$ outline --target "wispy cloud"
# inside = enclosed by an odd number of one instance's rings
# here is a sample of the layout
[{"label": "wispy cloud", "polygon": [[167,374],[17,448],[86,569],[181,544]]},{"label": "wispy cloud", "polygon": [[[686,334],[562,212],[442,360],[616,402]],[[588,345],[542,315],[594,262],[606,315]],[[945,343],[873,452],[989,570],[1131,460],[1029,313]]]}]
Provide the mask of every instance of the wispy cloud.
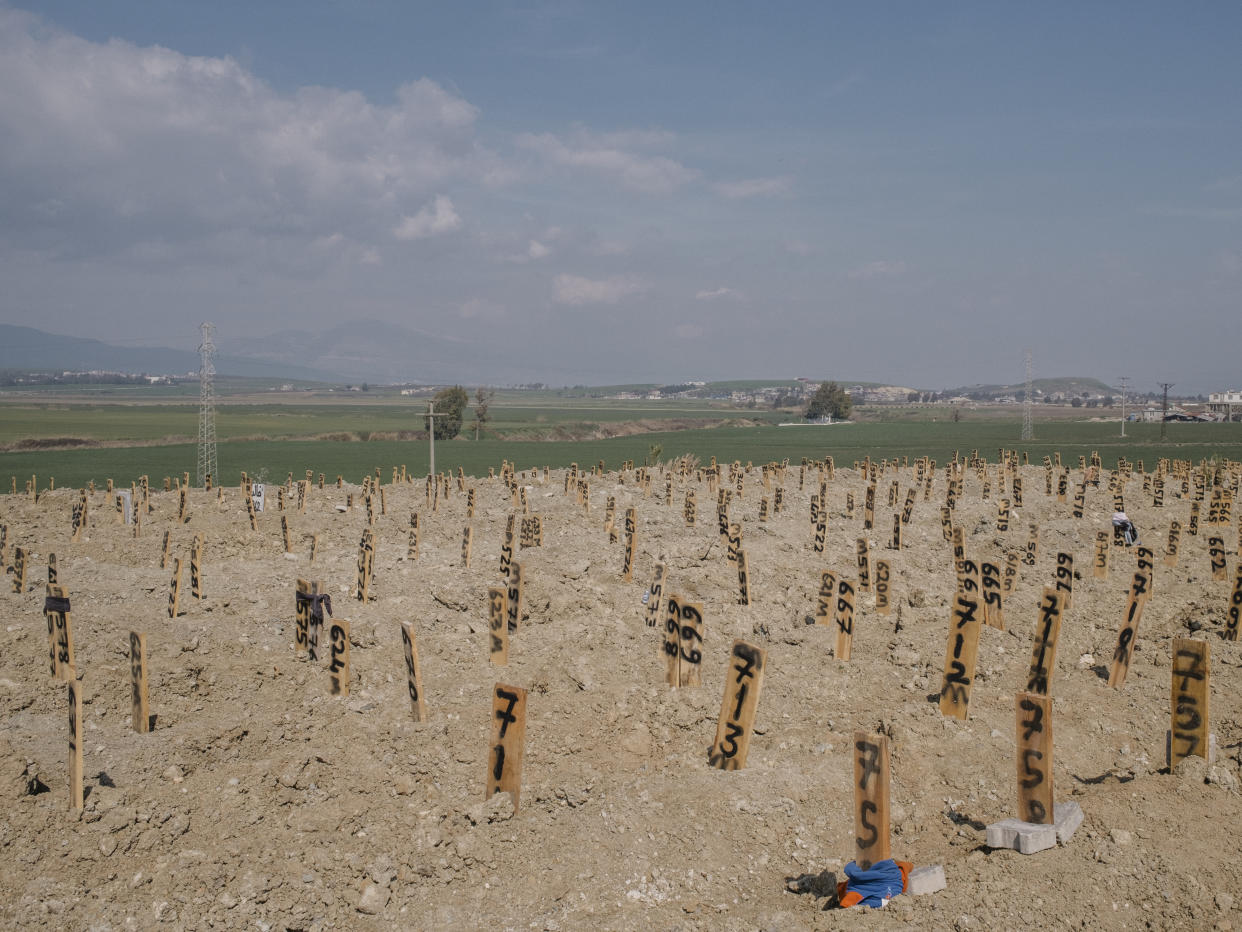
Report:
[{"label": "wispy cloud", "polygon": [[598,135],[583,131],[578,131],[565,138],[549,133],[536,134],[524,133],[516,137],[519,146],[542,157],[554,165],[587,171],[613,180],[632,190],[650,194],[670,193],[695,178],[698,173],[668,156],[642,152],[637,149],[667,143],[668,135],[660,132],[644,131]]},{"label": "wispy cloud", "polygon": [[641,286],[629,279],[615,277],[599,280],[566,274],[558,274],[553,281],[554,300],[558,303],[569,305],[580,305],[600,303],[615,304],[625,296],[641,291]]},{"label": "wispy cloud", "polygon": [[731,288],[722,286],[715,289],[698,291],[695,295],[696,300],[710,301],[725,298],[740,298],[741,296],[739,292]]},{"label": "wispy cloud", "polygon": [[780,195],[788,192],[791,183],[789,178],[784,176],[764,177],[717,183],[713,186],[715,190],[726,198],[735,199]]},{"label": "wispy cloud", "polygon": [[547,257],[551,251],[549,247],[532,238],[529,243],[527,253],[530,259],[537,260]]},{"label": "wispy cloud", "polygon": [[424,238],[450,232],[461,227],[461,221],[449,197],[441,195],[436,197],[432,204],[425,206],[412,216],[403,217],[400,223],[394,228],[393,233],[398,239],[407,240]]}]

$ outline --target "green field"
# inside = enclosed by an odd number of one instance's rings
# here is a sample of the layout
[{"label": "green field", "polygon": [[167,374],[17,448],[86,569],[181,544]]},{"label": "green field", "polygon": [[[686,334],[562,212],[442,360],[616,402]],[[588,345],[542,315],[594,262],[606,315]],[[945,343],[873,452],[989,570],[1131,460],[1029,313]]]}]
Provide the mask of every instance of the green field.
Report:
[{"label": "green field", "polygon": [[[706,462],[714,455],[721,461],[767,461],[831,456],[846,466],[867,455],[876,458],[928,455],[943,464],[956,450],[965,454],[974,449],[993,462],[1000,447],[1028,452],[1034,464],[1058,450],[1068,465],[1076,465],[1078,456],[1098,451],[1109,467],[1121,456],[1150,465],[1162,456],[1196,461],[1217,456],[1242,461],[1242,424],[1168,424],[1168,442],[1159,441],[1159,424],[1127,424],[1127,438],[1121,438],[1116,422],[1049,421],[1038,424],[1036,441],[1020,444],[1018,420],[948,420],[941,422],[863,423],[815,427],[737,427],[655,432],[597,440],[537,441],[492,439],[437,442],[437,469],[462,468],[470,475],[480,475],[507,458],[520,468],[593,464],[602,458],[611,468],[629,458],[641,463],[657,445],[661,461],[689,453]],[[218,446],[219,469],[224,484],[235,485],[242,469],[254,476],[283,480],[288,471],[299,477],[308,469],[356,482],[379,466],[386,482],[394,465],[405,465],[412,475],[424,475],[428,467],[427,441],[391,441],[221,440]],[[16,477],[19,491],[32,473],[43,488],[53,476],[58,486],[78,486],[111,478],[124,484],[145,473],[158,483],[164,476],[196,471],[196,445],[191,442],[128,447],[0,453],[0,477],[7,492],[10,476]],[[360,428],[354,411],[336,409],[331,417],[312,419],[316,432],[328,432],[323,423],[349,425],[341,428],[355,432]],[[157,409],[147,436],[158,436],[172,418],[170,411]],[[402,412],[392,410],[390,423],[396,423]],[[265,411],[255,418],[280,417]]]}]

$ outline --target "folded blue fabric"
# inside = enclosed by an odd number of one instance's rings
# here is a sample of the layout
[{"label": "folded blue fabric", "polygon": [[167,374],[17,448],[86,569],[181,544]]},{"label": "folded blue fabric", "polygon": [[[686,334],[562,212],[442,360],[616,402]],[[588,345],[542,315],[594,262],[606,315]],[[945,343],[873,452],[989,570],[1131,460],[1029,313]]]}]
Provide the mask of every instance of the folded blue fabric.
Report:
[{"label": "folded blue fabric", "polygon": [[885,906],[890,898],[903,892],[904,882],[901,870],[893,858],[873,863],[870,869],[864,870],[860,868],[852,861],[845,865],[844,872],[847,878],[846,885],[847,894],[854,893],[861,897],[857,902],[861,905],[877,908]]}]

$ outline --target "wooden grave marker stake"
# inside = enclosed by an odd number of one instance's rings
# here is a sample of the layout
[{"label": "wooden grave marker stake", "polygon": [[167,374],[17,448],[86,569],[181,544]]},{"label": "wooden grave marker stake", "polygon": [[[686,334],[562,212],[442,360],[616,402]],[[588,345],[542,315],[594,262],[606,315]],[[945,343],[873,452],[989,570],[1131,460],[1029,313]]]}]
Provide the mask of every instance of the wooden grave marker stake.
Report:
[{"label": "wooden grave marker stake", "polygon": [[170,582],[170,586],[167,610],[169,618],[176,618],[179,613],[179,603],[181,584],[181,558],[177,557],[173,559],[173,570]]},{"label": "wooden grave marker stake", "polygon": [[980,627],[978,593],[960,590],[956,593],[949,633],[939,707],[943,715],[955,717],[965,721],[969,716],[969,704],[977,658]]},{"label": "wooden grave marker stake", "polygon": [[347,697],[350,691],[350,622],[342,619],[333,619],[329,629],[330,663],[329,662],[330,690],[331,695]]},{"label": "wooden grave marker stake", "polygon": [[1139,571],[1134,574],[1128,596],[1124,620],[1118,636],[1118,641],[1114,651],[1108,684],[1110,687],[1119,688],[1124,684],[1132,657],[1138,627],[1144,608],[1149,597],[1149,578]]},{"label": "wooden grave marker stake", "polygon": [[636,512],[634,507],[629,507],[625,513],[625,532],[626,536],[624,556],[623,579],[628,582],[632,580],[634,563],[636,536]]},{"label": "wooden grave marker stake", "polygon": [[510,792],[515,812],[519,808],[525,732],[527,691],[518,687],[497,683],[493,690],[491,740],[489,749],[488,770],[485,799],[499,792]]},{"label": "wooden grave marker stake", "polygon": [[414,560],[418,557],[419,541],[419,523],[420,517],[417,512],[412,512],[410,516],[407,549],[407,560]]},{"label": "wooden grave marker stake", "polygon": [[890,757],[887,737],[856,730],[853,736],[855,836],[855,863],[862,870],[869,870],[875,862],[891,859],[890,796]]},{"label": "wooden grave marker stake", "polygon": [[1223,538],[1214,535],[1209,537],[1208,544],[1210,564],[1213,579],[1223,581],[1227,579],[1227,572],[1224,543]]},{"label": "wooden grave marker stake", "polygon": [[1067,611],[1072,608],[1074,575],[1073,570],[1073,555],[1066,552],[1058,552],[1055,580],[1055,588],[1064,595],[1061,604],[1061,611]]},{"label": "wooden grave marker stake", "polygon": [[68,690],[69,718],[69,746],[68,775],[70,808],[76,810],[84,809],[83,764],[83,745],[84,735],[80,691],[80,687],[74,669],[69,667]]},{"label": "wooden grave marker stake", "polygon": [[1239,629],[1242,624],[1242,556],[1240,556],[1235,571],[1235,578],[1227,612],[1226,628],[1224,634],[1224,639],[1237,642],[1239,635]]},{"label": "wooden grave marker stake", "polygon": [[1006,564],[1002,584],[1002,592],[1006,595],[1012,594],[1016,590],[1019,572],[1019,565],[1021,557],[1018,551],[1008,551],[1006,555]]},{"label": "wooden grave marker stake", "polygon": [[46,584],[56,584],[58,575],[58,561],[55,553],[49,553],[48,557],[47,574]]},{"label": "wooden grave marker stake", "polygon": [[984,614],[984,624],[999,630],[1005,630],[1001,572],[998,564],[983,561],[980,565],[981,585]]},{"label": "wooden grave marker stake", "polygon": [[1038,552],[1039,530],[1037,525],[1033,523],[1029,525],[1029,534],[1023,562],[1028,566],[1035,566]]},{"label": "wooden grave marker stake", "polygon": [[280,518],[282,536],[284,551],[286,553],[292,552],[290,537],[290,533],[286,516],[283,513]]},{"label": "wooden grave marker stake", "polygon": [[407,673],[407,688],[411,703],[412,716],[415,722],[426,722],[428,717],[424,698],[420,664],[413,622],[403,622],[401,628],[404,654]]},{"label": "wooden grave marker stake", "polygon": [[369,525],[363,529],[357,561],[356,586],[356,599],[365,603],[370,599],[370,590],[373,574],[374,540],[373,531]]},{"label": "wooden grave marker stake", "polygon": [[858,591],[863,592],[871,592],[870,548],[869,541],[865,538],[857,538],[856,543],[856,563],[858,571]]},{"label": "wooden grave marker stake", "polygon": [[1093,562],[1093,577],[1099,579],[1107,579],[1108,575],[1109,551],[1109,536],[1107,531],[1097,531],[1094,557]]},{"label": "wooden grave marker stake", "polygon": [[737,553],[738,593],[737,604],[745,606],[750,604],[750,591],[748,565],[748,561],[746,551],[739,549]]},{"label": "wooden grave marker stake", "polygon": [[998,506],[997,523],[997,532],[1003,532],[1008,531],[1010,519],[1010,499],[1001,499]]},{"label": "wooden grave marker stake", "polygon": [[463,530],[461,547],[462,565],[469,569],[471,557],[473,529],[471,525],[467,524]]},{"label": "wooden grave marker stake", "polygon": [[192,543],[190,559],[190,569],[192,597],[199,601],[203,599],[202,588],[201,566],[203,549],[203,535],[200,533],[195,535]]},{"label": "wooden grave marker stake", "polygon": [[763,649],[737,639],[732,645],[729,665],[727,669],[721,710],[715,738],[708,759],[711,766],[728,771],[744,769],[766,665],[766,653]]},{"label": "wooden grave marker stake", "polygon": [[1027,677],[1026,692],[1045,696],[1050,695],[1050,682],[1055,669],[1055,659],[1059,634],[1064,608],[1064,593],[1053,587],[1045,587],[1039,607],[1039,614],[1033,639],[1032,655]]},{"label": "wooden grave marker stake", "polygon": [[837,580],[837,593],[833,621],[837,628],[836,642],[834,655],[838,660],[847,661],[851,658],[855,600],[855,588],[853,583],[844,577]]},{"label": "wooden grave marker stake", "polygon": [[1169,749],[1169,765],[1171,769],[1188,756],[1196,755],[1207,761],[1209,746],[1209,720],[1210,684],[1209,643],[1203,640],[1175,637],[1172,643],[1171,723]]},{"label": "wooden grave marker stake", "polygon": [[171,531],[167,530],[164,532],[159,569],[166,569],[170,546],[170,539]]},{"label": "wooden grave marker stake", "polygon": [[891,569],[890,561],[883,559],[877,559],[875,563],[875,582],[876,612],[880,615],[888,615],[890,611],[890,591]]},{"label": "wooden grave marker stake", "polygon": [[309,651],[312,620],[312,614],[314,607],[314,602],[312,597],[319,594],[319,584],[310,582],[302,578],[297,578],[295,589],[295,616],[294,647],[295,651]]},{"label": "wooden grave marker stake", "polygon": [[488,588],[489,661],[495,665],[508,665],[508,593],[506,588],[500,587]]},{"label": "wooden grave marker stake", "polygon": [[837,574],[830,570],[826,570],[821,573],[821,581],[817,596],[817,603],[815,615],[815,623],[821,625],[828,625],[834,623],[835,609],[837,594]]},{"label": "wooden grave marker stake", "polygon": [[508,632],[513,633],[519,629],[521,616],[523,581],[521,564],[516,561],[511,561],[507,587],[508,609]]},{"label": "wooden grave marker stake", "polygon": [[692,489],[686,492],[683,514],[686,527],[694,527],[696,522],[696,514],[697,510],[696,495],[695,491]]},{"label": "wooden grave marker stake", "polygon": [[507,518],[506,527],[502,540],[499,571],[501,576],[507,578],[509,574],[512,561],[516,521],[516,513],[510,513]]},{"label": "wooden grave marker stake", "polygon": [[673,688],[701,686],[701,663],[703,639],[703,604],[684,601],[682,597],[669,594],[665,616],[665,635],[662,648],[666,658],[665,682]]},{"label": "wooden grave marker stake", "polygon": [[662,560],[655,564],[654,576],[649,591],[646,608],[646,625],[650,627],[657,627],[661,614],[664,582],[666,573],[666,565]]},{"label": "wooden grave marker stake", "polygon": [[1052,702],[1050,696],[1028,692],[1017,694],[1015,702],[1016,713],[1017,753],[1016,757],[1019,819],[1034,824],[1050,824],[1054,816],[1053,777],[1053,742],[1051,712]]},{"label": "wooden grave marker stake", "polygon": [[60,679],[67,679],[75,669],[75,663],[71,612],[67,588],[59,584],[47,584],[44,608],[48,631],[51,675]]},{"label": "wooden grave marker stake", "polygon": [[129,634],[129,649],[131,680],[131,713],[133,730],[139,733],[148,733],[150,729],[150,714],[149,709],[146,634],[132,631]]},{"label": "wooden grave marker stake", "polygon": [[14,593],[21,594],[25,592],[26,584],[27,556],[25,548],[21,547],[14,547],[12,590]]}]

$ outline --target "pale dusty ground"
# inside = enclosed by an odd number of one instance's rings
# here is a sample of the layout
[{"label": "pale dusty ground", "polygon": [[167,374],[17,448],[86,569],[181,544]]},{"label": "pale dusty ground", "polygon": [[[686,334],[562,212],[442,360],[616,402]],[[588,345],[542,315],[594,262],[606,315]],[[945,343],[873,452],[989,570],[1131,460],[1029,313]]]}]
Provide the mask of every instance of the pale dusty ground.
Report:
[{"label": "pale dusty ground", "polygon": [[[946,480],[940,470],[929,502],[920,493],[902,554],[883,551],[893,517],[880,479],[873,552],[895,559],[893,594],[902,607],[900,632],[863,597],[850,662],[832,658],[833,631],[806,625],[821,568],[853,573],[854,540],[862,533],[863,479],[844,468],[829,485],[828,552],[813,554],[808,498],[794,465],[786,478],[786,512],[760,524],[758,470],[731,514],[743,523],[754,605],[734,605],[736,577],[719,544],[707,485],[680,482],[669,508],[658,476],[648,497],[613,473],[594,481],[589,515],[562,492],[562,472],[529,484],[532,510],[544,517],[544,547],[523,551],[526,618],[502,670],[487,661],[486,588],[497,583],[500,540],[511,505],[500,481],[479,480],[472,568],[459,565],[466,496],[456,492],[432,514],[419,486],[387,487],[387,514],[376,519],[375,601],[364,605],[350,597],[365,509],[337,512],[349,489],[312,490],[306,515],[290,514],[296,558],[284,555],[273,487],[257,533],[250,532],[238,488],[192,494],[191,522],[173,527],[174,553],[186,556],[194,532],[206,534],[205,599],[182,596],[183,616],[166,617],[168,573],[158,568],[161,537],[176,516],[176,494],[159,493],[138,540],[96,496],[84,541],[69,543],[73,490],[0,498],[10,542],[35,551],[26,593],[2,592],[5,649],[0,657],[0,924],[9,928],[263,928],[764,929],[891,928],[1238,928],[1239,751],[1242,741],[1241,648],[1220,638],[1230,584],[1210,578],[1205,528],[1185,539],[1177,568],[1160,565],[1125,689],[1110,690],[1098,672],[1111,656],[1135,557],[1117,550],[1108,581],[1090,575],[1093,538],[1113,511],[1107,488],[1090,489],[1082,522],[1045,493],[1042,468],[1024,468],[1026,506],[1004,535],[995,531],[996,488],[987,502],[973,473],[957,512],[972,557],[994,560],[1025,544],[1028,521],[1041,525],[1040,557],[1005,605],[1009,631],[983,630],[970,721],[944,719],[929,696],[939,690],[954,583],[951,552],[938,527]],[[1023,687],[1040,588],[1051,581],[1058,549],[1072,551],[1082,577],[1062,629],[1053,683],[1057,798],[1078,800],[1087,820],[1070,845],[1031,856],[985,849],[983,825],[1015,814],[1014,693]],[[786,890],[793,877],[837,870],[853,856],[850,736],[859,727],[892,736],[893,854],[919,864],[944,864],[949,889],[928,897],[899,896],[886,911],[824,911],[824,898]],[[1196,630],[1212,644],[1212,726],[1221,746],[1218,764],[1164,770],[1172,637]],[[42,598],[47,553],[55,552],[72,599],[76,662],[86,699],[86,810],[68,808],[66,687],[48,677]],[[641,598],[658,554],[668,555],[668,590],[705,603],[703,687],[674,691],[664,686],[659,630],[644,626]],[[738,636],[767,648],[769,660],[747,769],[729,774],[708,767],[729,645]],[[351,697],[329,697],[327,669],[293,653],[294,581],[300,575],[324,580],[353,631]],[[483,805],[491,687],[499,680],[530,689],[524,783],[518,814],[500,796]],[[143,736],[130,730],[127,633],[147,632],[155,731]],[[1187,522],[1189,503],[1172,493],[1157,510],[1136,476],[1127,488],[1127,508],[1159,555],[1170,517]],[[605,496],[638,508],[639,544],[634,582],[621,581],[622,547],[602,530]],[[411,722],[398,624],[415,624],[431,721]],[[405,561],[410,511],[422,513],[422,552]],[[698,488],[699,525],[686,529],[681,505],[686,487]],[[1226,534],[1230,580],[1237,560],[1237,516]],[[320,534],[318,560],[308,565],[306,535]],[[855,519],[844,517],[848,491],[859,503]],[[900,472],[902,498],[914,475]]]}]

